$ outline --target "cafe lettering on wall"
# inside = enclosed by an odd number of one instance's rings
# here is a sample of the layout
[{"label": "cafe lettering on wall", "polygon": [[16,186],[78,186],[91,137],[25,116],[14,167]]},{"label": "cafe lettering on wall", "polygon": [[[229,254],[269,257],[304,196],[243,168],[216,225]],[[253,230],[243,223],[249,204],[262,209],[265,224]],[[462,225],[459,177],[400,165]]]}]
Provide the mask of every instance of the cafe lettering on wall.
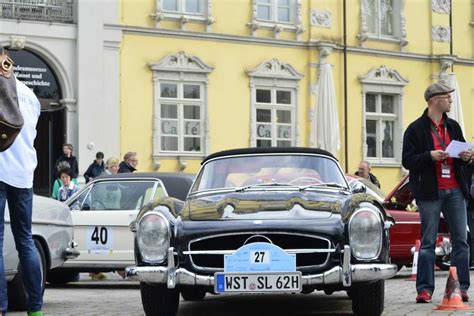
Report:
[{"label": "cafe lettering on wall", "polygon": [[[165,120],[161,122],[161,131],[163,134],[172,135],[178,135],[178,122],[176,121],[171,121]],[[184,122],[184,135],[191,135],[196,136],[200,135],[200,122],[190,121],[188,122]]]},{"label": "cafe lettering on wall", "polygon": [[[260,138],[271,138],[271,125],[267,124],[258,124],[257,127],[257,136]],[[291,126],[278,126],[277,129],[277,138],[291,139]]]}]

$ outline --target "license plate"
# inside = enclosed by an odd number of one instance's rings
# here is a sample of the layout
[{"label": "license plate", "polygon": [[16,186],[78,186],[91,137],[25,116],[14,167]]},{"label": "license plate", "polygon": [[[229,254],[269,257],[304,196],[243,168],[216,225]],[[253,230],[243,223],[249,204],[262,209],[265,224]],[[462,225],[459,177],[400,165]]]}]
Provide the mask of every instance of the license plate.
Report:
[{"label": "license plate", "polygon": [[109,227],[101,226],[91,226],[87,227],[86,244],[88,254],[101,255],[112,255],[113,251],[114,239],[113,229]]},{"label": "license plate", "polygon": [[246,274],[240,273],[216,273],[214,277],[215,285],[215,291],[219,293],[253,293],[276,292],[290,293],[301,292],[302,287],[301,282],[301,272],[289,272],[280,273],[277,272],[273,273],[250,273]]}]

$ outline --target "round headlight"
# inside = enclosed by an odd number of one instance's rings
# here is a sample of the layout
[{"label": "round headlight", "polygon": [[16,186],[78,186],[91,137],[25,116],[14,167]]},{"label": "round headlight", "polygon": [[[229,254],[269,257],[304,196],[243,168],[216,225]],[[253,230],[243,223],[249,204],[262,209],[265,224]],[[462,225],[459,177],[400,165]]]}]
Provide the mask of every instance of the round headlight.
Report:
[{"label": "round headlight", "polygon": [[365,260],[377,258],[379,256],[382,244],[382,226],[379,213],[371,209],[365,208],[355,212],[349,222],[349,238],[352,254],[358,259]]},{"label": "round headlight", "polygon": [[137,229],[137,244],[142,257],[145,262],[156,263],[163,262],[166,258],[167,252],[170,245],[170,229],[168,220],[163,215],[156,213],[151,213],[142,217],[139,222]]}]

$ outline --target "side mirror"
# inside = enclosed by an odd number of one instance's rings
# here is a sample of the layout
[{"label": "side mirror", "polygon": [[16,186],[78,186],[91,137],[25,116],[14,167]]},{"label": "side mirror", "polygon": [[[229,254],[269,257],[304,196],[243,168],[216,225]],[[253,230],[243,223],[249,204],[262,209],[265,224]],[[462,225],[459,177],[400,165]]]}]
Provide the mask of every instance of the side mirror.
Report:
[{"label": "side mirror", "polygon": [[352,193],[356,194],[359,193],[366,193],[367,189],[365,185],[359,182],[357,182],[352,188]]},{"label": "side mirror", "polygon": [[71,203],[69,207],[70,211],[79,211],[81,210],[81,206],[79,202],[80,201],[75,200],[72,204]]}]

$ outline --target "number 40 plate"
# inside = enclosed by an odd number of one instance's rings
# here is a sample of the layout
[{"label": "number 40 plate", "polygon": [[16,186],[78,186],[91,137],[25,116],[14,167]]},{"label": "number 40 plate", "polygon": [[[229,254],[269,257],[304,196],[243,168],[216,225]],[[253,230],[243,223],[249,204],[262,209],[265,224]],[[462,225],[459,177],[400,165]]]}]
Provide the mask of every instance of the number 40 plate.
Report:
[{"label": "number 40 plate", "polygon": [[219,293],[225,293],[229,292],[236,293],[254,293],[271,292],[290,293],[301,292],[302,288],[301,279],[301,272],[297,271],[298,272],[289,272],[257,273],[216,273],[214,277],[215,285],[215,291]]}]

